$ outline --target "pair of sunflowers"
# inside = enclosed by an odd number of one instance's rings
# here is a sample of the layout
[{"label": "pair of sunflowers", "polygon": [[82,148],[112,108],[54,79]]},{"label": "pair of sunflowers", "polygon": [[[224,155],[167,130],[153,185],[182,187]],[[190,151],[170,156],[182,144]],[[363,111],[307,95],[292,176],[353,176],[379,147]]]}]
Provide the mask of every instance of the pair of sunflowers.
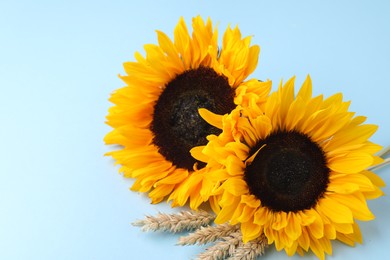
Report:
[{"label": "pair of sunflowers", "polygon": [[379,189],[385,184],[379,177],[366,169],[381,162],[381,158],[374,155],[382,148],[368,140],[378,127],[374,125],[364,124],[365,118],[348,111],[350,103],[343,101],[340,93],[325,99],[322,95],[313,97],[311,80],[309,75],[296,95],[294,89],[294,77],[278,87],[277,91],[270,93],[272,82],[246,78],[256,69],[260,50],[259,46],[250,44],[251,37],[242,38],[239,28],[227,28],[223,36],[222,47],[218,48],[218,32],[209,19],[205,22],[200,16],[192,19],[192,38],[182,18],[176,27],[173,41],[161,31],[157,31],[158,45],[150,44],[145,45],[146,56],[135,53],[136,61],[123,64],[127,75],[120,78],[128,85],[115,91],[109,100],[116,105],[110,108],[107,122],[113,129],[105,138],[106,144],[120,144],[123,148],[109,153],[121,166],[120,170],[125,176],[136,179],[131,190],[148,193],[154,204],[166,199],[174,206],[182,206],[188,203],[195,211],[202,203],[209,203],[216,215],[215,223],[240,224],[244,243],[265,234],[269,244],[274,243],[277,250],[285,250],[288,255],[301,254],[310,249],[320,258],[324,258],[324,253],[331,254],[332,250],[330,241],[337,239],[349,245],[363,241],[356,220],[367,221],[375,218],[367,206],[366,199],[378,198],[384,193]]}]

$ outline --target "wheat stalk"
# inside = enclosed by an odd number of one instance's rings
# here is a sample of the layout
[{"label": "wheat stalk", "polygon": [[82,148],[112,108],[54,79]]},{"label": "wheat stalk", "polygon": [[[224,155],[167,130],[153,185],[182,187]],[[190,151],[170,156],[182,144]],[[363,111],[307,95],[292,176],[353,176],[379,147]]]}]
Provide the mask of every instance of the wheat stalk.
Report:
[{"label": "wheat stalk", "polygon": [[168,231],[174,233],[180,232],[186,230],[192,230],[203,226],[207,226],[215,217],[215,215],[202,211],[193,212],[189,211],[183,211],[176,214],[171,214],[159,213],[155,216],[148,215],[144,220],[138,220],[131,225],[141,227],[141,231]]},{"label": "wheat stalk", "polygon": [[221,260],[233,254],[237,246],[242,240],[241,232],[237,231],[237,232],[232,233],[228,236],[219,238],[219,239],[223,240],[218,242],[206,249],[206,251],[198,255],[198,256],[197,260]]},{"label": "wheat stalk", "polygon": [[260,237],[254,240],[250,241],[246,243],[240,242],[240,243],[235,249],[235,250],[229,259],[230,260],[253,260],[264,253],[266,247],[268,247],[267,239],[263,233]]},{"label": "wheat stalk", "polygon": [[183,211],[179,213],[173,214],[158,213],[156,216],[146,216],[144,220],[139,220],[131,224],[140,227],[144,231],[168,231],[174,233],[180,232],[186,230],[196,230],[186,236],[179,237],[178,245],[192,245],[196,244],[200,245],[215,242],[212,246],[208,247],[204,252],[198,255],[197,260],[221,260],[225,259],[236,260],[254,260],[258,256],[264,254],[264,249],[268,246],[266,237],[263,235],[256,239],[245,243],[242,240],[242,234],[239,225],[231,225],[227,223],[213,226],[208,225],[215,219],[215,215],[209,213],[205,211],[199,211],[195,212],[187,211]]},{"label": "wheat stalk", "polygon": [[203,227],[186,236],[183,236],[179,238],[178,246],[179,245],[192,245],[196,244],[201,245],[213,242],[223,237],[225,237],[232,233],[236,232],[240,229],[238,225],[231,225],[227,223],[219,225]]}]

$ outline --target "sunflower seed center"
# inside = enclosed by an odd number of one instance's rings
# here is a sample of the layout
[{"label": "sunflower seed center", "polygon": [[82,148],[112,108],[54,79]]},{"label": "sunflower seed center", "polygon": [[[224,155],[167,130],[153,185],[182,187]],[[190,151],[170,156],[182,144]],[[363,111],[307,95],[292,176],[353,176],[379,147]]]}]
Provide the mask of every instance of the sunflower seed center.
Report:
[{"label": "sunflower seed center", "polygon": [[326,190],[329,180],[329,168],[327,167],[325,155],[321,147],[310,139],[307,135],[294,131],[280,131],[272,134],[263,140],[260,140],[256,146],[251,150],[252,154],[264,145],[252,162],[246,169],[245,174],[245,179],[251,192],[261,201],[263,205],[275,211],[295,212],[301,210],[312,208],[323,195]]},{"label": "sunflower seed center", "polygon": [[186,71],[179,75],[166,85],[155,105],[153,118],[151,129],[154,135],[153,143],[159,148],[159,151],[167,160],[172,162],[176,167],[192,170],[196,161],[189,153],[190,149],[196,146],[207,144],[207,135],[212,134],[218,134],[222,131],[210,125],[201,118],[198,112],[198,108],[205,108],[217,114],[224,114],[230,112],[235,106],[233,101],[235,92],[233,88],[229,85],[226,77],[217,74],[213,69],[205,67],[199,67],[199,68]]}]

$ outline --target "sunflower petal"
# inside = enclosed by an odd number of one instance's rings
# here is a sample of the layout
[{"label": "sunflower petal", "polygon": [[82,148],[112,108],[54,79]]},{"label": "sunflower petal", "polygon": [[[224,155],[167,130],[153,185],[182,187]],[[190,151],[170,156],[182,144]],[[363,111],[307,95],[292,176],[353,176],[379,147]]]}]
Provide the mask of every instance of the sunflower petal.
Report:
[{"label": "sunflower petal", "polygon": [[325,198],[327,199],[321,199],[318,204],[318,209],[324,213],[329,219],[336,223],[353,223],[353,216],[351,210],[337,201],[329,197]]},{"label": "sunflower petal", "polygon": [[220,129],[222,129],[222,120],[223,116],[215,114],[204,108],[200,108],[198,111],[200,115],[205,121],[211,125],[216,127]]},{"label": "sunflower petal", "polygon": [[329,160],[329,168],[333,170],[334,171],[342,173],[355,173],[360,172],[371,166],[373,162],[373,158],[370,154],[358,152],[350,152],[350,153],[343,155],[345,156],[334,157]]}]

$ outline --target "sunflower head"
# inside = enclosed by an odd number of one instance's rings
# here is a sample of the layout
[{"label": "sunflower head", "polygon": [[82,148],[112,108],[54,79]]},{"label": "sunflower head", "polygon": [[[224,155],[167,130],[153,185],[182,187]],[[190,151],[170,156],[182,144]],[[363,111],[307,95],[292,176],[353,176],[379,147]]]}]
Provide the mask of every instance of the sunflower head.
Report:
[{"label": "sunflower head", "polygon": [[[108,153],[122,166],[120,170],[127,177],[136,178],[132,190],[149,193],[153,203],[159,202],[176,189],[195,171],[203,167],[202,163],[194,159],[189,152],[193,147],[205,145],[209,134],[218,134],[222,131],[203,120],[198,111],[201,107],[217,114],[227,114],[238,104],[246,105],[250,96],[262,92],[267,93],[267,87],[259,91],[256,86],[261,83],[254,80],[243,82],[256,67],[260,48],[256,45],[250,46],[250,37],[241,38],[240,29],[228,27],[224,34],[221,48],[218,47],[218,31],[213,27],[210,19],[204,20],[199,16],[192,19],[192,35],[190,35],[182,17],[174,30],[172,41],[164,32],[157,31],[158,44],[146,44],[144,47],[146,55],[135,52],[135,61],[124,63],[126,75],[120,76],[127,85],[114,92],[110,99],[114,106],[110,108],[107,122],[113,129],[105,138],[106,144],[119,144],[123,148]],[[179,202],[177,196],[172,196],[173,205],[182,204],[189,198],[197,205],[205,200],[192,196],[187,196]]]},{"label": "sunflower head", "polygon": [[330,241],[337,239],[350,245],[363,241],[356,220],[367,221],[375,218],[367,206],[366,199],[377,198],[383,194],[379,187],[384,185],[382,180],[366,168],[381,162],[380,158],[374,155],[381,147],[367,140],[378,128],[374,125],[364,124],[365,118],[348,111],[349,103],[342,101],[342,94],[337,94],[326,99],[322,96],[312,97],[312,85],[309,76],[296,96],[294,92],[294,77],[269,96],[264,106],[259,106],[254,103],[249,107],[238,107],[225,117],[221,135],[209,137],[209,142],[199,153],[198,158],[202,158],[208,163],[205,168],[212,183],[211,193],[215,196],[213,207],[217,214],[216,223],[230,222],[232,224],[240,223],[244,242],[254,239],[263,234],[267,237],[269,244],[274,243],[277,250],[285,250],[289,256],[297,252],[301,254],[310,249],[320,258],[332,253]]}]

